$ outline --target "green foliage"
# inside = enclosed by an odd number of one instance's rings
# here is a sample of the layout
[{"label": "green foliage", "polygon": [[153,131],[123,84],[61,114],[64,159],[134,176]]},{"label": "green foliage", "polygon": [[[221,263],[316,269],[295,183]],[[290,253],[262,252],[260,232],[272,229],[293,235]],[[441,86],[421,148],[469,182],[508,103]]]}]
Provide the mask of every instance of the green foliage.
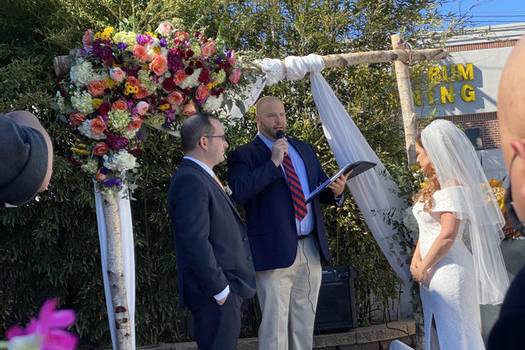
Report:
[{"label": "green foliage", "polygon": [[[103,292],[92,183],[67,161],[71,140],[65,127],[49,107],[56,88],[56,79],[52,66],[53,58],[79,46],[84,28],[99,30],[108,24],[117,28],[154,30],[160,20],[177,18],[187,28],[204,29],[210,37],[218,34],[232,46],[243,50],[251,56],[283,58],[287,55],[323,54],[391,48],[389,34],[400,31],[412,42],[440,24],[436,8],[439,0],[378,1],[374,0],[330,1],[313,0],[289,1],[270,0],[260,1],[148,0],[5,0],[0,17],[0,110],[27,109],[36,113],[49,130],[55,144],[55,169],[50,188],[35,201],[18,209],[0,209],[0,300],[0,333],[16,321],[26,322],[46,297],[59,297],[63,307],[75,308],[79,316],[75,328],[85,346],[99,347],[110,343]],[[148,130],[141,164],[142,180],[132,203],[136,251],[137,281],[137,334],[139,345],[185,340],[183,311],[177,309],[177,274],[166,206],[167,185],[182,156],[178,142],[168,135]],[[373,148],[395,177],[410,182],[405,163],[404,145],[395,80],[390,63],[326,70],[323,74]],[[385,304],[396,295],[396,279],[367,229],[355,203],[348,196],[342,208],[326,208],[325,214],[335,264],[352,264],[360,273],[358,288],[359,322],[363,325],[371,322],[371,293]],[[277,84],[264,92],[281,97],[287,108],[290,134],[314,144],[327,173],[334,173],[336,164],[324,138],[307,79],[298,82]],[[228,130],[230,147],[234,148],[252,139],[255,133],[252,109],[245,118]],[[243,335],[255,335],[255,324],[243,330]],[[223,165],[218,171],[224,180],[225,170]],[[404,185],[408,194],[414,189]]]}]

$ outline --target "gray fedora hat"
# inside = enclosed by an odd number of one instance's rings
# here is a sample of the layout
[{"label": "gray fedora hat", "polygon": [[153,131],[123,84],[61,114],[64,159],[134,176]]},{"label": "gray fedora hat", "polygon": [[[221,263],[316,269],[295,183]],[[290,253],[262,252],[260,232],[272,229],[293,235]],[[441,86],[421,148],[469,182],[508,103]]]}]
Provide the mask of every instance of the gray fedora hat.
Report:
[{"label": "gray fedora hat", "polygon": [[16,111],[0,116],[0,202],[16,205],[21,205],[31,200],[40,190],[45,180],[50,174],[49,157],[52,157],[52,147],[49,136],[38,120],[33,114],[23,111]]}]

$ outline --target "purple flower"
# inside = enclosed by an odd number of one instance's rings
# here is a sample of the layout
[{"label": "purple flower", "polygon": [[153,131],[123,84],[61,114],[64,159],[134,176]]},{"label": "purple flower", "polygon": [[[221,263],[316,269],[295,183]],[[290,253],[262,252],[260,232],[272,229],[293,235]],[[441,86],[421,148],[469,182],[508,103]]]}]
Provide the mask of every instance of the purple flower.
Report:
[{"label": "purple flower", "polygon": [[18,326],[14,326],[9,329],[6,334],[8,340],[12,341],[19,337],[35,336],[39,337],[40,349],[45,350],[75,350],[78,340],[76,336],[66,331],[67,327],[72,326],[75,321],[75,313],[71,310],[64,310],[56,311],[58,299],[52,299],[46,301],[42,306],[39,313],[38,319],[33,318],[25,329]]},{"label": "purple flower", "polygon": [[166,47],[168,44],[167,40],[165,38],[161,38],[159,42],[160,46],[162,47]]},{"label": "purple flower", "polygon": [[140,34],[138,34],[136,38],[137,43],[140,45],[144,46],[152,42],[152,38],[148,35]]},{"label": "purple flower", "polygon": [[108,40],[95,40],[93,44],[93,48],[92,51],[93,55],[101,60],[106,64],[108,64],[112,63],[113,59],[113,54],[111,46],[111,42]]},{"label": "purple flower", "polygon": [[143,132],[140,130],[136,133],[136,137],[138,141],[142,141],[143,140],[145,136]]},{"label": "purple flower", "polygon": [[117,45],[117,48],[120,50],[125,50],[128,46],[127,44],[123,42],[119,42]]},{"label": "purple flower", "polygon": [[178,54],[177,50],[175,49],[170,49],[167,56],[168,64],[168,66],[171,71],[176,72],[176,71],[184,68],[184,63],[183,65],[182,59]]},{"label": "purple flower", "polygon": [[115,187],[113,186],[120,187],[122,184],[122,180],[118,178],[109,178],[111,179],[107,179],[103,181],[102,180],[103,185],[109,188],[110,187]]},{"label": "purple flower", "polygon": [[128,146],[129,142],[127,138],[121,136],[110,134],[107,137],[107,143],[110,149],[114,150],[118,150],[126,148]]}]

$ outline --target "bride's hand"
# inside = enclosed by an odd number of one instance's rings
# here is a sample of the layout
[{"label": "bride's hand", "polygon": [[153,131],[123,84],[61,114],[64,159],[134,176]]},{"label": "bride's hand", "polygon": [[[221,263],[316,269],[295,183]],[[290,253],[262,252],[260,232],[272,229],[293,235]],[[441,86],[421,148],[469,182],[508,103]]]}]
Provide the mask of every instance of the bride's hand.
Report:
[{"label": "bride's hand", "polygon": [[417,256],[414,256],[411,261],[410,270],[410,271],[413,277],[414,276],[417,270],[417,268],[421,262],[421,258]]},{"label": "bride's hand", "polygon": [[414,280],[420,283],[426,283],[427,275],[427,270],[422,264],[418,264],[416,267],[414,272],[412,273]]}]

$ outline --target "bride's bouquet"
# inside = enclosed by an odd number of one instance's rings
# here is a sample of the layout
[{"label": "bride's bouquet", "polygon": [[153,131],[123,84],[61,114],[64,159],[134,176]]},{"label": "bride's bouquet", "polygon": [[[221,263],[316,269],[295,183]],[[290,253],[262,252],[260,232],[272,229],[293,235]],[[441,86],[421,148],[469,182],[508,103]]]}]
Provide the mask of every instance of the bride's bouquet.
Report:
[{"label": "bride's bouquet", "polygon": [[154,32],[135,33],[127,31],[116,31],[112,26],[95,33],[88,29],[83,36],[81,48],[73,51],[72,64],[68,75],[60,84],[56,97],[56,108],[74,135],[70,160],[88,174],[93,176],[100,190],[107,191],[119,190],[124,184],[133,191],[137,179],[143,134],[140,130],[143,124],[167,131],[176,136],[184,119],[198,111],[212,112],[221,108],[227,101],[226,93],[236,87],[241,80],[241,70],[234,50],[226,48],[223,40],[206,37],[203,32],[190,33],[176,28],[168,22],[162,22]]}]

